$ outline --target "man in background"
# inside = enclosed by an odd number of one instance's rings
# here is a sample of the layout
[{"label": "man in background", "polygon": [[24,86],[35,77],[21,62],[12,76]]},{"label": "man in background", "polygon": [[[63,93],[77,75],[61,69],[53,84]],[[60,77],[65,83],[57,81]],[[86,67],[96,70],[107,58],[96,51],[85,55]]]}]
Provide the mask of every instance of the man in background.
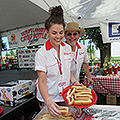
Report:
[{"label": "man in background", "polygon": [[67,25],[66,29],[65,30],[65,35],[66,43],[70,45],[72,50],[72,54],[73,60],[72,59],[71,69],[73,74],[77,80],[77,81],[81,81],[79,80],[79,76],[82,65],[87,77],[88,85],[91,84],[92,86],[93,82],[93,81],[90,76],[89,69],[89,63],[88,65],[89,60],[86,47],[78,41],[80,37],[84,35],[85,31],[84,29],[80,29],[79,26],[79,24],[75,22],[69,22]]}]

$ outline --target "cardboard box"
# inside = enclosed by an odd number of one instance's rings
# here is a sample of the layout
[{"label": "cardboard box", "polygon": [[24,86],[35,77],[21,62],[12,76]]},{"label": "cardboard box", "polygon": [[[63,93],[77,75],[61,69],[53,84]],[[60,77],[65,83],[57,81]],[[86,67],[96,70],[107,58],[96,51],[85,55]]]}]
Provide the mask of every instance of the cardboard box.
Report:
[{"label": "cardboard box", "polygon": [[21,97],[22,98],[32,93],[33,93],[33,89],[32,80],[16,80],[18,81],[7,82],[9,83],[0,84],[0,104],[2,104],[8,106],[14,106],[21,101]]},{"label": "cardboard box", "polygon": [[109,105],[116,105],[116,95],[107,95],[106,98],[106,104]]}]

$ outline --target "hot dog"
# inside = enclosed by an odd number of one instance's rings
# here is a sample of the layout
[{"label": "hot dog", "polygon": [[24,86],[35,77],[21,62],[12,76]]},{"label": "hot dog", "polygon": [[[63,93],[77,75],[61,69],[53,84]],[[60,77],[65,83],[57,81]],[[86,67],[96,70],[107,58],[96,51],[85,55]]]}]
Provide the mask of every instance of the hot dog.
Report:
[{"label": "hot dog", "polygon": [[87,94],[91,95],[93,93],[90,92],[83,91],[79,92],[73,94],[75,95],[83,95]]},{"label": "hot dog", "polygon": [[73,117],[74,118],[75,117],[75,113],[70,113],[72,112],[68,113],[65,115],[63,116],[66,117]]},{"label": "hot dog", "polygon": [[62,116],[63,116],[68,113],[68,107],[62,107],[58,110],[61,112]]},{"label": "hot dog", "polygon": [[75,92],[76,89],[74,88],[72,88],[68,90],[67,95],[68,96],[72,96]]},{"label": "hot dog", "polygon": [[85,87],[76,87],[76,92],[91,92],[91,89],[87,88],[86,89],[86,85]]},{"label": "hot dog", "polygon": [[81,95],[77,94],[79,95],[75,95],[75,100],[81,100],[88,99],[92,99],[94,98],[90,95],[89,94]]},{"label": "hot dog", "polygon": [[93,100],[91,89],[90,89],[85,86],[73,86],[68,90],[66,98],[68,102],[69,105],[75,105],[82,106],[80,105],[84,106],[82,105],[88,105],[92,103],[92,98]]},{"label": "hot dog", "polygon": [[88,105],[92,103],[92,100],[90,99],[85,99],[83,100],[76,100],[74,101],[74,105],[83,106]]},{"label": "hot dog", "polygon": [[56,120],[74,120],[75,114],[74,112],[70,112],[69,109],[69,107],[62,107],[58,110],[63,114],[61,116],[55,117],[51,116],[48,111],[44,114],[39,117],[37,117],[37,120],[39,119],[40,120],[51,120],[49,119]]},{"label": "hot dog", "polygon": [[67,96],[66,98],[68,102],[69,105],[72,105],[74,103],[74,99],[73,96]]}]

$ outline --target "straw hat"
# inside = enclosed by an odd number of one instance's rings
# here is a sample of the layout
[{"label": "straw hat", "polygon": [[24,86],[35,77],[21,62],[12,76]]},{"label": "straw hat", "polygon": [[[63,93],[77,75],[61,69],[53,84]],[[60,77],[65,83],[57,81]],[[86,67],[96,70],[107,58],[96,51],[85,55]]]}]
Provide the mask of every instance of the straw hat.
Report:
[{"label": "straw hat", "polygon": [[69,22],[67,25],[66,30],[65,28],[65,33],[67,31],[71,31],[76,30],[80,32],[80,36],[83,36],[85,32],[85,30],[80,28],[79,29],[79,24],[76,22]]}]

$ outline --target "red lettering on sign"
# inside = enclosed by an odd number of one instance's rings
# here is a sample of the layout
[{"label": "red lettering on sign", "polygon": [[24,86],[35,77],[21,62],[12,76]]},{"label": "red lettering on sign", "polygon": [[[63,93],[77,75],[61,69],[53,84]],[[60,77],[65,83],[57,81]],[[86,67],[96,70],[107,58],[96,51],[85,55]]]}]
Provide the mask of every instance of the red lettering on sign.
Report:
[{"label": "red lettering on sign", "polygon": [[[46,39],[46,33],[45,28],[29,28],[31,29],[26,30],[21,33],[22,37],[19,39],[23,42],[24,42],[28,40],[29,41],[33,39],[37,39],[41,38]],[[37,40],[36,41],[37,43]]]}]

